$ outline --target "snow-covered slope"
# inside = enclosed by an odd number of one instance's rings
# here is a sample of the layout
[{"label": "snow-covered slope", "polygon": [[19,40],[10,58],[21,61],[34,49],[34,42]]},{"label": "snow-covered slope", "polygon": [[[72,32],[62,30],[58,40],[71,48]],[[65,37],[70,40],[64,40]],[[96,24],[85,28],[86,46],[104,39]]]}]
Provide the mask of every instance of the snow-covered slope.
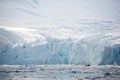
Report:
[{"label": "snow-covered slope", "polygon": [[120,64],[120,33],[119,26],[112,22],[108,21],[94,21],[86,20],[88,21],[81,20],[79,24],[77,24],[74,28],[72,27],[62,27],[51,29],[53,28],[46,28],[48,29],[42,28],[30,28],[10,27],[0,26],[0,64],[92,64],[96,65],[101,64]]}]

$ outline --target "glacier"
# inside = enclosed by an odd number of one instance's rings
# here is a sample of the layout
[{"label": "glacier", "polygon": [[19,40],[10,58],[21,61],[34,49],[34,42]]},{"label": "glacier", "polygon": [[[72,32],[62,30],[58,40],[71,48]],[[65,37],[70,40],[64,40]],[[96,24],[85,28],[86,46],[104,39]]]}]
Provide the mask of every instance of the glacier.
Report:
[{"label": "glacier", "polygon": [[120,65],[120,17],[119,15],[120,11],[119,6],[120,8],[120,1],[118,0],[74,0],[76,1],[68,0],[58,0],[60,1],[54,0],[19,0],[0,0],[0,65],[4,64],[21,65],[34,64],[39,65],[39,64],[43,65],[46,64],[68,64],[91,65]]},{"label": "glacier", "polygon": [[45,27],[14,27],[0,26],[0,64],[48,64],[73,64],[88,65],[86,64],[95,65],[104,65],[109,64],[113,65],[115,64],[120,65],[120,31],[119,24],[111,21],[106,21],[88,20],[79,20],[77,24],[73,26],[65,27],[67,26],[54,27],[48,28],[44,26]]}]

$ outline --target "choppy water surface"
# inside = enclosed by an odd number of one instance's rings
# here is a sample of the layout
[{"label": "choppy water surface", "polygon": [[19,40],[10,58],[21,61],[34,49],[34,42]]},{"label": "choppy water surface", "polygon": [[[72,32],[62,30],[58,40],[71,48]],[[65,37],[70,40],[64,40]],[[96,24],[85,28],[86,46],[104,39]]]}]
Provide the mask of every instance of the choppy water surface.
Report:
[{"label": "choppy water surface", "polygon": [[92,66],[86,65],[88,66],[80,65],[1,65],[0,68],[0,80],[120,80],[120,66],[113,66],[109,65],[103,66]]}]

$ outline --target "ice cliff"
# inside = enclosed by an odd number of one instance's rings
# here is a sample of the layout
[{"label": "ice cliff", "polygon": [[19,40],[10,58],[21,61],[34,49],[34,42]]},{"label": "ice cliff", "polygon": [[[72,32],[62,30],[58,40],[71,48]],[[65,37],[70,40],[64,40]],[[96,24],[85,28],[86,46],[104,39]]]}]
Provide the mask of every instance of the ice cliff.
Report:
[{"label": "ice cliff", "polygon": [[85,20],[81,20],[77,25],[70,27],[54,27],[48,28],[44,27],[40,28],[39,27],[35,28],[12,27],[0,26],[0,64],[81,64],[85,65],[88,64],[95,65],[112,64],[116,64],[120,65],[120,31],[119,24],[116,25],[114,22],[110,21],[105,21]]}]

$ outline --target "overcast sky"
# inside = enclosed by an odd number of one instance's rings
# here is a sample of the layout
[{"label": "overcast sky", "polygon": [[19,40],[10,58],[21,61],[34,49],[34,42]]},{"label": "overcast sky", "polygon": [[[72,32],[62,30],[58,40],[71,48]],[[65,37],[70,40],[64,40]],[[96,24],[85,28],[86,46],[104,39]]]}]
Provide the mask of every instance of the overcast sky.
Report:
[{"label": "overcast sky", "polygon": [[16,26],[14,27],[21,26],[33,26],[50,25],[62,25],[75,24],[72,22],[83,19],[92,20],[98,20],[120,22],[120,0],[0,0],[0,25],[7,26]]}]

